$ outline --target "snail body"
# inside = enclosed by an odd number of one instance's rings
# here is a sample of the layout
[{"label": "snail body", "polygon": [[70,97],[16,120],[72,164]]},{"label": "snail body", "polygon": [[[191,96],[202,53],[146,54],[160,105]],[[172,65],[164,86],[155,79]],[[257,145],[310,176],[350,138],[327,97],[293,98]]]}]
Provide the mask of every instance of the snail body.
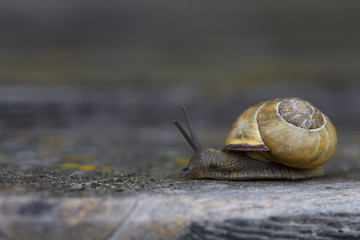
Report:
[{"label": "snail body", "polygon": [[205,178],[227,180],[258,179],[299,179],[315,177],[324,174],[320,166],[330,159],[335,151],[337,143],[336,131],[329,118],[309,102],[298,98],[280,98],[270,101],[261,102],[249,108],[238,117],[233,124],[226,140],[226,145],[222,151],[209,148],[205,148],[200,145],[185,108],[183,108],[190,136],[187,133],[175,119],[171,121],[176,125],[195,152],[183,176],[190,174],[195,179]]}]

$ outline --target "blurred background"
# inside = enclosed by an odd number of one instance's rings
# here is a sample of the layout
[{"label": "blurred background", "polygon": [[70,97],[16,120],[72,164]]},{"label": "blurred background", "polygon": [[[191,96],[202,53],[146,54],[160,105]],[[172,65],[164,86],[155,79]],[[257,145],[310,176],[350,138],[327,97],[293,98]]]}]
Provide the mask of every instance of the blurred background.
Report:
[{"label": "blurred background", "polygon": [[[350,152],[354,160],[360,154],[357,147],[360,140],[357,133],[360,119],[360,1],[354,1],[203,1],[150,1],[146,0],[126,1],[75,1],[13,0],[0,2],[0,122],[3,129],[26,129],[31,136],[38,134],[45,138],[48,134],[65,135],[70,139],[80,138],[81,144],[95,145],[104,149],[110,143],[128,150],[152,152],[156,162],[162,157],[165,161],[176,154],[169,151],[160,156],[156,153],[170,149],[188,149],[185,142],[168,120],[174,115],[181,119],[180,105],[187,105],[202,143],[218,147],[222,146],[228,130],[235,118],[249,106],[263,100],[289,96],[305,98],[316,105],[328,115],[339,129],[339,152]],[[142,158],[130,153],[122,159]],[[115,156],[124,156],[119,149]]]},{"label": "blurred background", "polygon": [[277,1],[231,1],[226,3],[219,1],[128,1],[46,1],[42,0],[26,1],[15,0],[2,2],[0,6],[1,43],[1,83],[35,83],[122,84],[126,83],[199,84],[220,83],[239,87],[244,83],[258,84],[285,81],[307,81],[325,84],[329,81],[333,84],[354,81],[359,73],[359,13],[360,3],[356,1],[333,2],[323,1],[303,1],[299,2]]}]

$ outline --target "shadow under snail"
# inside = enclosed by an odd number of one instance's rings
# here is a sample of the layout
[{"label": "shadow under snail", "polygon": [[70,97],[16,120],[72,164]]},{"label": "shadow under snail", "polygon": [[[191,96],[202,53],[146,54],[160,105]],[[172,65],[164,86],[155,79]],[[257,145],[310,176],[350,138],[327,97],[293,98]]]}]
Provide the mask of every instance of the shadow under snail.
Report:
[{"label": "shadow under snail", "polygon": [[175,124],[195,153],[190,160],[188,167],[184,169],[183,177],[189,174],[195,179],[205,178],[223,180],[270,179],[302,179],[315,177],[323,175],[323,171],[320,166],[329,160],[334,153],[337,145],[337,138],[335,129],[329,118],[309,102],[298,98],[280,98],[274,100],[261,102],[249,108],[239,116],[233,124],[226,140],[226,145],[223,150],[202,147],[198,140],[185,107],[182,108],[190,134],[190,136],[174,117],[171,122]]}]

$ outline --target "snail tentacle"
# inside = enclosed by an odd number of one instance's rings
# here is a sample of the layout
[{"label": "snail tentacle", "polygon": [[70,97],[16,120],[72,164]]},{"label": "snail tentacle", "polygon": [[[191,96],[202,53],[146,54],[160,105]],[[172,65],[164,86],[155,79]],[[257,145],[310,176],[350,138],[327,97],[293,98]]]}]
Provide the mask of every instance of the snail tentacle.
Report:
[{"label": "snail tentacle", "polygon": [[200,150],[201,148],[201,146],[196,135],[196,133],[191,122],[189,115],[185,106],[184,106],[181,108],[184,114],[190,135],[196,148],[196,149]]},{"label": "snail tentacle", "polygon": [[179,130],[182,134],[192,149],[196,152],[199,150],[197,148],[193,141],[184,129],[175,118],[172,118],[171,121]]}]

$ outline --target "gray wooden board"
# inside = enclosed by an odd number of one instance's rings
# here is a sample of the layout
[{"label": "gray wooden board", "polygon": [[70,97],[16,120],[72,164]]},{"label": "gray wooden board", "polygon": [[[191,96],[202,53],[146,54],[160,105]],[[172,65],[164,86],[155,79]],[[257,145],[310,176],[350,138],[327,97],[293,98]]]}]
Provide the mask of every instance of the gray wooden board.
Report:
[{"label": "gray wooden board", "polygon": [[[338,85],[340,92],[319,85],[310,90],[299,85],[281,85],[288,95],[296,95],[310,100],[329,115],[338,129],[339,145],[333,158],[324,165],[325,175],[319,178],[299,181],[249,181],[237,182],[183,179],[179,176],[192,153],[185,141],[168,119],[175,115],[184,123],[179,106],[187,104],[201,143],[207,146],[221,148],[229,127],[236,116],[233,112],[233,103],[238,102],[240,111],[261,99],[275,97],[277,87],[271,97],[264,88],[258,98],[248,98],[253,94],[248,90],[242,90],[244,94],[230,91],[227,96],[207,100],[210,104],[206,104],[200,88],[181,86],[166,86],[160,87],[142,86],[104,87],[100,89],[85,87],[68,87],[8,86],[0,88],[0,119],[1,123],[0,150],[0,237],[4,239],[151,239],[291,239],[329,239],[334,238],[359,239],[360,178],[358,113],[338,106],[338,101],[358,109],[360,102],[359,95],[354,94],[360,89],[358,83],[347,86]],[[340,94],[346,93],[349,98],[340,98]],[[178,93],[173,100],[171,92]],[[148,87],[154,90],[150,95]],[[328,98],[334,105],[327,103]],[[258,89],[251,90],[258,93]],[[131,98],[134,93],[137,97]]]},{"label": "gray wooden board", "polygon": [[296,182],[273,181],[269,182],[247,182],[237,183],[235,188],[229,182],[207,181],[196,181],[197,190],[188,191],[183,190],[178,193],[169,192],[158,194],[141,193],[136,195],[117,197],[54,197],[44,198],[34,195],[0,197],[0,236],[5,239],[239,239],[267,239],[271,238],[282,239],[330,239],[335,238],[358,239],[360,235],[360,199],[359,178],[356,179],[327,179]]}]

